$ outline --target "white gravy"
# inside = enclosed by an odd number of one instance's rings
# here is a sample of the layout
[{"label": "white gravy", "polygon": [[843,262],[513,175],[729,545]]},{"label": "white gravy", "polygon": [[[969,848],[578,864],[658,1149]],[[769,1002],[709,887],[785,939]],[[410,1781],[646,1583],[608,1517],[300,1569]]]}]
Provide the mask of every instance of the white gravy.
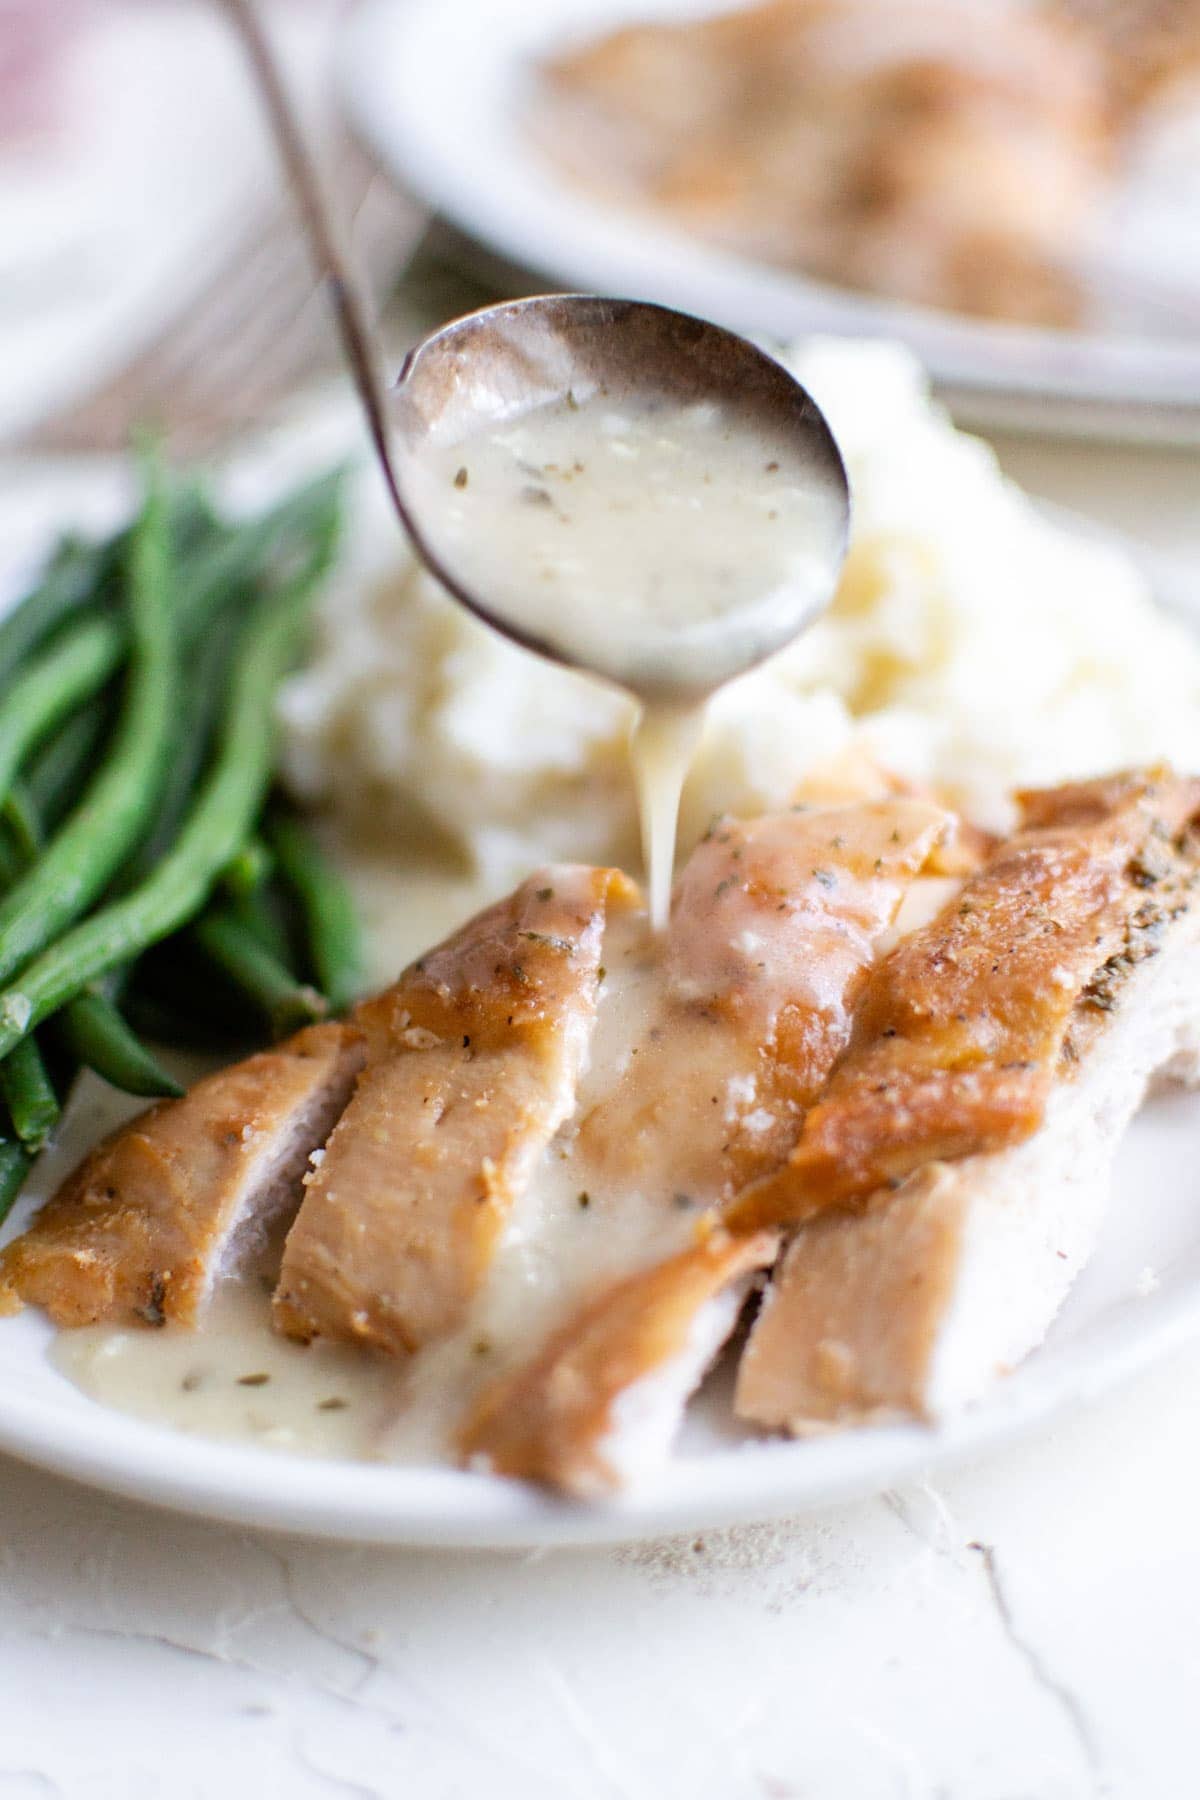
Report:
[{"label": "white gravy", "polygon": [[716,402],[682,403],[654,395],[617,401],[600,388],[481,423],[467,435],[427,443],[408,468],[407,486],[427,546],[444,567],[507,628],[560,661],[600,674],[642,700],[645,709],[633,745],[655,928],[666,925],[680,793],[702,730],[705,700],[718,687],[794,637],[827,601],[840,545],[841,517],[836,503],[782,431],[776,436]]},{"label": "white gravy", "polygon": [[508,1222],[486,1282],[461,1330],[404,1363],[346,1347],[290,1344],[271,1329],[269,1298],[283,1245],[273,1242],[254,1271],[219,1285],[198,1329],[129,1330],[104,1326],[58,1333],[51,1356],[68,1379],[107,1406],[202,1435],[309,1455],[426,1463],[445,1456],[449,1434],[480,1384],[518,1360],[566,1313],[590,1283],[668,1254],[689,1240],[692,1216],[673,1205],[669,1196],[617,1190],[598,1179],[574,1143],[579,1124],[625,1071],[668,998],[666,968],[643,913],[611,920],[605,943],[605,975],[575,1115],[548,1147]]},{"label": "white gravy", "polygon": [[[446,1459],[454,1429],[482,1385],[529,1355],[595,1286],[668,1256],[691,1242],[696,1214],[718,1197],[693,1166],[681,1196],[659,1166],[619,1158],[616,1170],[586,1142],[585,1123],[654,1048],[663,1029],[674,1038],[689,1030],[679,1011],[700,1005],[711,984],[689,952],[693,979],[682,980],[642,912],[611,918],[605,939],[605,969],[591,1041],[573,1115],[543,1152],[527,1188],[513,1207],[482,1288],[459,1331],[405,1361],[319,1343],[307,1348],[283,1340],[271,1330],[269,1297],[282,1249],[278,1240],[267,1247],[255,1271],[219,1286],[198,1330],[94,1328],[59,1333],[52,1355],[69,1380],[108,1406],[198,1434],[309,1455],[422,1463]],[[714,1113],[699,1124],[723,1137],[755,1101],[753,1075],[735,1058],[734,1071],[713,1068]],[[710,945],[716,982],[734,945],[718,931]],[[95,1118],[85,1121],[88,1139],[95,1136]],[[764,939],[754,953],[768,956]]]},{"label": "white gravy", "polygon": [[483,1286],[459,1332],[418,1352],[405,1370],[394,1423],[384,1438],[387,1458],[408,1461],[442,1460],[448,1454],[450,1434],[481,1385],[528,1357],[591,1287],[672,1253],[691,1239],[693,1216],[673,1205],[670,1195],[616,1186],[601,1176],[578,1141],[580,1126],[628,1067],[667,999],[667,973],[644,914],[611,919],[605,938],[605,976],[575,1112],[543,1153],[532,1179],[513,1207]]},{"label": "white gravy", "polygon": [[630,742],[641,826],[643,858],[647,874],[650,919],[654,930],[662,933],[668,923],[673,876],[679,810],[683,786],[704,732],[705,704],[674,705],[668,702],[648,702],[635,725]]},{"label": "white gravy", "polygon": [[[277,1270],[281,1244],[273,1243],[256,1270],[218,1286],[198,1330],[168,1327],[152,1332],[103,1326],[58,1332],[51,1351],[52,1361],[74,1385],[108,1407],[202,1436],[319,1457],[371,1459],[395,1408],[398,1378],[395,1362],[349,1349],[319,1344],[306,1348],[283,1339],[271,1329],[267,1280]],[[434,855],[400,847],[387,867],[342,847],[338,855],[367,928],[371,981],[382,986],[393,980],[403,966],[493,898]],[[90,1078],[69,1106],[47,1165],[44,1192],[52,1192],[98,1138],[138,1110]],[[267,1382],[245,1380],[266,1373]]]},{"label": "white gravy", "polygon": [[106,1405],[141,1418],[164,1421],[188,1433],[317,1457],[366,1459],[372,1456],[394,1405],[397,1378],[394,1364],[350,1348],[319,1344],[306,1348],[285,1340],[270,1328],[270,1297],[281,1245],[275,1245],[258,1269],[219,1284],[197,1330],[166,1326],[154,1332],[99,1326],[58,1332],[51,1354],[54,1364],[77,1386]]},{"label": "white gravy", "polygon": [[502,622],[563,661],[601,674],[642,698],[699,698],[792,638],[827,599],[841,530],[838,508],[783,433],[774,439],[712,401],[685,405],[654,396],[617,403],[598,390],[489,422],[450,442],[431,441],[412,462],[406,481],[429,549]]}]

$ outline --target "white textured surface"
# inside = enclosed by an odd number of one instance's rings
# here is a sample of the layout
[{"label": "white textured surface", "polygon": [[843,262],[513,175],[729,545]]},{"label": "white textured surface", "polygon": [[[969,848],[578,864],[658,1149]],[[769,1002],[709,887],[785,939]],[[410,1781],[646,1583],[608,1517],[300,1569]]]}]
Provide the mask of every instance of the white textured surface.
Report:
[{"label": "white textured surface", "polygon": [[935,1488],[919,1486],[787,1527],[762,1527],[618,1550],[511,1557],[325,1549],[171,1520],[5,1467],[0,1526],[0,1794],[113,1796],[340,1795],[577,1800],[841,1800],[1079,1800],[1098,1794],[1169,1800],[1194,1794],[1195,1593],[1200,1580],[1200,1457],[1192,1424],[1200,1397],[1200,1352],[1178,1360],[1043,1442]]}]

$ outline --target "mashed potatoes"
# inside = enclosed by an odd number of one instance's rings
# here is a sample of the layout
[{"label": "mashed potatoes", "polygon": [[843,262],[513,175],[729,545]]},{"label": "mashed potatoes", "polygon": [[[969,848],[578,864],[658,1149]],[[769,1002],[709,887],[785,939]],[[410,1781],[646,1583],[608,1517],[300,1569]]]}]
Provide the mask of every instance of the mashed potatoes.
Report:
[{"label": "mashed potatoes", "polygon": [[[1159,757],[1200,769],[1200,650],[1190,633],[1156,611],[1141,575],[1120,552],[1049,522],[999,472],[987,447],[955,430],[930,400],[919,368],[903,351],[822,340],[799,347],[787,359],[825,408],[850,468],[856,512],[851,553],[834,607],[802,640],[715,698],[703,749],[684,797],[684,844],[719,810],[752,811],[786,802],[805,773],[857,744],[902,775],[943,787],[981,822],[1003,822],[1012,787]],[[330,806],[363,842],[427,854],[435,844],[458,860],[475,893],[497,891],[547,857],[636,862],[633,796],[625,749],[631,707],[619,695],[523,653],[476,623],[410,560],[397,566],[395,524],[365,500],[359,553],[326,604],[317,655],[283,695],[288,776],[303,797]]]}]

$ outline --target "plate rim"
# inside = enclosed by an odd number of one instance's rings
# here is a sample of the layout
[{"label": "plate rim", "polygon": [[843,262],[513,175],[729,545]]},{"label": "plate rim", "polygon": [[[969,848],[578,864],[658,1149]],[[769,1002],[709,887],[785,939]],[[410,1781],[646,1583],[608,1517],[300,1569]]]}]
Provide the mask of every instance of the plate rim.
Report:
[{"label": "plate rim", "polygon": [[[1090,1359],[1088,1338],[1059,1350],[1048,1371],[1032,1357],[975,1404],[942,1424],[882,1424],[805,1439],[748,1441],[714,1457],[674,1456],[659,1475],[639,1488],[601,1503],[558,1498],[521,1481],[460,1471],[304,1457],[260,1447],[225,1443],[108,1409],[79,1392],[78,1415],[68,1438],[57,1432],[58,1408],[47,1414],[35,1398],[0,1393],[0,1453],[93,1489],[173,1513],[309,1539],[378,1546],[502,1550],[613,1544],[798,1515],[875,1496],[934,1469],[949,1469],[998,1453],[1068,1410],[1085,1407],[1200,1336],[1200,1288],[1184,1282],[1155,1301],[1151,1318],[1130,1314],[1105,1327],[1107,1355],[1097,1364]],[[53,1329],[40,1319],[35,1328],[47,1344]],[[702,1463],[705,1473],[699,1494],[692,1479]],[[299,1468],[305,1479],[289,1487]]]}]

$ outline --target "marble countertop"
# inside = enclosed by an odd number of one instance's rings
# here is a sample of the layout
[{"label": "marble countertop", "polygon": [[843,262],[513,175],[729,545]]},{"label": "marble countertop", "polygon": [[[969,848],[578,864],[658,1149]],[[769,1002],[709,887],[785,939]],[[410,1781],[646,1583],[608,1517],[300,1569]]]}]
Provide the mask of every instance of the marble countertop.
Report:
[{"label": "marble countertop", "polygon": [[[1200,1344],[1019,1449],[942,1479],[806,1518],[615,1549],[504,1556],[341,1549],[174,1519],[0,1461],[0,1799],[261,1796],[458,1800],[1141,1800],[1194,1797],[1200,1576]],[[1000,445],[1005,465],[1034,490],[1137,533],[1200,575],[1195,457],[1013,440]]]}]

